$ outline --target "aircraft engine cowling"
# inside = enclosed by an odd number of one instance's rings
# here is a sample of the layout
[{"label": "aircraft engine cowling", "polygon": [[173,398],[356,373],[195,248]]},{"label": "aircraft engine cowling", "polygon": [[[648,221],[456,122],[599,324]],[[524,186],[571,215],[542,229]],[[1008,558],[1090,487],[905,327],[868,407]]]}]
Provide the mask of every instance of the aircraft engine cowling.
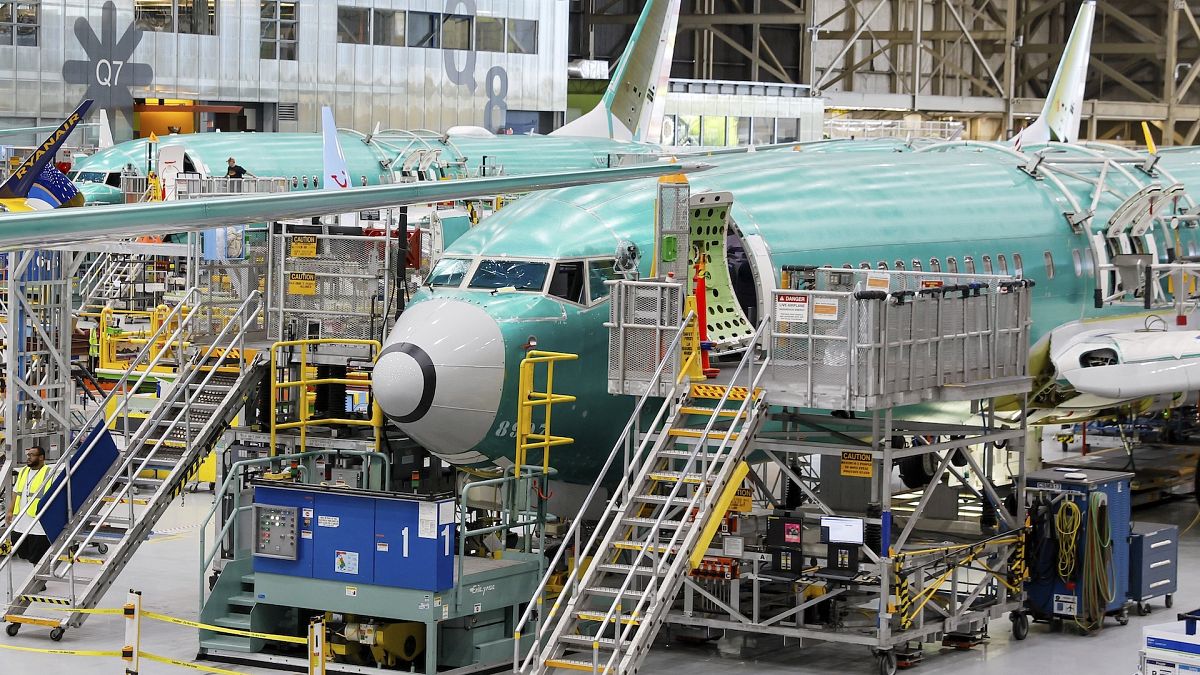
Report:
[{"label": "aircraft engine cowling", "polygon": [[1126,399],[1200,390],[1200,331],[1130,331],[1132,332],[1087,333],[1075,336],[1068,345],[1058,345],[1052,358],[1059,376],[1078,392],[1116,399]]}]

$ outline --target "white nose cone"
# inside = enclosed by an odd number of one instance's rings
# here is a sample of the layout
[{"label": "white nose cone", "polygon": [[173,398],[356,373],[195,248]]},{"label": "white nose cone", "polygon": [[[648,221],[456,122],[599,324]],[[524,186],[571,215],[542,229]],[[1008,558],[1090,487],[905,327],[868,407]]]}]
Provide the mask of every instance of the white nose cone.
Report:
[{"label": "white nose cone", "polygon": [[489,459],[474,449],[485,437],[494,424],[501,398],[504,375],[504,345],[499,326],[483,308],[465,301],[432,299],[412,306],[404,312],[392,332],[375,367],[372,383],[374,395],[384,413],[399,424],[406,433],[431,452],[452,464],[475,464]]}]

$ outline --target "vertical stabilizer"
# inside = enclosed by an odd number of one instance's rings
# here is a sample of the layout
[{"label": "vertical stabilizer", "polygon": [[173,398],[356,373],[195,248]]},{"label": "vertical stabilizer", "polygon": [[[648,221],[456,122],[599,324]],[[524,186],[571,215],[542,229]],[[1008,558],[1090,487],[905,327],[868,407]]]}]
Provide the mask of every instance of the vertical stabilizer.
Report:
[{"label": "vertical stabilizer", "polygon": [[322,182],[324,190],[341,190],[350,187],[350,177],[344,153],[339,141],[337,129],[332,111],[329,107],[322,107],[323,158],[324,178]]},{"label": "vertical stabilizer", "polygon": [[661,137],[664,102],[675,43],[681,0],[649,0],[640,17],[600,104],[593,110],[556,131],[552,135],[608,138],[618,140],[658,143]]},{"label": "vertical stabilizer", "polygon": [[50,133],[13,172],[7,180],[0,184],[0,199],[22,199],[26,197],[42,177],[43,171],[49,168],[54,173],[61,175],[52,165],[54,158],[72,132],[80,124],[93,102],[90,98],[82,102],[59,126],[56,130]]},{"label": "vertical stabilizer", "polygon": [[1082,112],[1082,106],[1087,69],[1091,51],[1091,44],[1096,6],[1095,0],[1089,0],[1080,6],[1079,12],[1040,116],[1011,141],[1018,150],[1025,146],[1053,142],[1071,143],[1077,141]]}]

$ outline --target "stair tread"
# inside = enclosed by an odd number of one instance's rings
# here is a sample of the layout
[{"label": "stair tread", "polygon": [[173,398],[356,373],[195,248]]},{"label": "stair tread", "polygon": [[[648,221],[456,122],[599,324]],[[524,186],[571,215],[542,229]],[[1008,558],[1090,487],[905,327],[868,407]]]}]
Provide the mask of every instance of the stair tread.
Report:
[{"label": "stair tread", "polygon": [[230,605],[248,607],[252,607],[258,603],[254,595],[249,593],[241,593],[230,596],[226,602]]},{"label": "stair tread", "polygon": [[[622,519],[622,523],[651,527],[657,522],[657,518],[641,517],[627,517]],[[685,524],[684,521],[672,519],[662,519],[660,526],[662,528],[670,528],[677,529]]]},{"label": "stair tread", "polygon": [[718,409],[714,407],[692,406],[684,406],[679,409],[680,413],[686,415],[703,415],[711,417],[714,413],[718,413],[720,417],[739,417],[744,418],[748,415],[745,411],[740,413],[735,409]]},{"label": "stair tread", "polygon": [[[602,648],[612,650],[616,643],[615,639],[610,637],[599,637],[583,635],[564,635],[559,638],[560,642],[575,645],[590,647],[595,643]],[[623,648],[629,645],[629,641],[624,641],[620,644]]]},{"label": "stair tread", "polygon": [[724,440],[728,434],[729,441],[734,441],[738,440],[740,436],[740,432],[730,432],[726,430],[711,430],[706,435],[703,429],[683,428],[673,428],[668,430],[668,435],[673,437],[696,438],[707,438],[711,440]]},{"label": "stair tread", "polygon": [[253,644],[252,638],[220,634],[216,634],[211,636],[201,638],[200,643],[201,647],[207,649],[216,649],[243,652],[247,652],[258,651],[252,648]]},{"label": "stair tread", "polygon": [[597,595],[607,597],[616,597],[619,595],[622,597],[629,597],[633,598],[642,596],[647,591],[633,590],[626,589],[624,592],[620,588],[614,587],[594,586],[585,588],[584,592],[588,594]]},{"label": "stair tread", "polygon": [[[573,670],[579,670],[593,672],[593,665],[591,661],[584,661],[575,659],[555,658],[545,660],[545,665],[550,668],[559,668]],[[604,673],[608,672],[608,668],[602,665],[598,667],[597,672]]]},{"label": "stair tread", "polygon": [[[598,622],[603,621],[607,613],[603,612],[587,610],[581,610],[574,613],[575,618],[584,621],[591,621]],[[620,615],[620,622],[624,624],[641,625],[642,617],[624,613]],[[617,620],[616,614],[608,621],[611,623]]]},{"label": "stair tread", "polygon": [[649,478],[654,481],[665,482],[675,482],[681,480],[691,483],[699,483],[704,478],[701,474],[692,472],[686,473],[674,471],[656,471],[649,474]]},{"label": "stair tread", "polygon": [[229,615],[218,617],[213,620],[213,625],[230,628],[249,630],[251,625],[251,619],[249,615],[244,615],[238,614],[236,615]]},{"label": "stair tread", "polygon": [[635,566],[630,564],[614,563],[606,563],[596,566],[602,571],[617,574],[628,574],[631,572],[635,572],[641,575],[651,576],[655,574],[654,568],[649,566],[639,565]]}]

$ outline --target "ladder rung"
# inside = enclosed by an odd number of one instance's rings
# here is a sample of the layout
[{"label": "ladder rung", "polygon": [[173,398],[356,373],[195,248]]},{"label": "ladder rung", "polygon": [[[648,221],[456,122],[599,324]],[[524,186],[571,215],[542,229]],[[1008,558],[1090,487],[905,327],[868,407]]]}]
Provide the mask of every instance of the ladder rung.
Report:
[{"label": "ladder rung", "polygon": [[[689,429],[672,429],[668,430],[668,435],[673,437],[694,438],[705,438],[706,436],[703,430]],[[725,440],[727,433],[729,441],[736,441],[740,436],[739,432],[716,431],[711,431],[707,434],[707,438],[713,440]]]},{"label": "ladder rung", "polygon": [[[559,637],[560,642],[576,646],[581,646],[591,649],[594,643],[602,649],[613,650],[615,643],[615,638],[604,637],[598,638],[594,636],[578,635],[563,635]],[[629,642],[621,642],[622,648],[628,647]]]},{"label": "ladder rung", "polygon": [[[653,527],[657,520],[656,518],[640,517],[627,517],[622,520],[623,523],[645,527]],[[683,521],[665,519],[660,522],[660,528],[665,529],[678,529],[684,525]]]},{"label": "ladder rung", "polygon": [[677,482],[681,480],[687,483],[698,484],[702,482],[702,475],[695,473],[683,474],[679,472],[662,471],[649,474],[649,478],[653,481],[664,482]]},{"label": "ladder rung", "polygon": [[680,413],[687,415],[695,415],[711,417],[715,413],[721,417],[736,417],[745,418],[747,413],[732,409],[720,409],[708,407],[703,407],[685,406],[680,408]]},{"label": "ladder rung", "polygon": [[[604,621],[606,614],[605,612],[586,611],[577,611],[574,616],[580,620],[585,621],[600,622]],[[641,622],[641,618],[628,614],[621,614],[619,620],[622,624],[638,626]],[[615,615],[608,619],[609,624],[617,621],[619,618]]]},{"label": "ladder rung", "polygon": [[[136,498],[132,500],[133,505],[143,506],[149,504],[148,500],[139,498]],[[112,496],[103,496],[102,501],[110,503],[117,500],[117,498]],[[122,498],[118,501],[123,504],[127,504],[131,501],[127,498]]]},{"label": "ladder rung", "polygon": [[[594,671],[593,664],[589,661],[585,661],[569,659],[547,659],[544,664],[549,668],[557,668],[590,672]],[[595,671],[601,673],[607,673],[608,669],[603,664],[596,667]]]},{"label": "ladder rung", "polygon": [[621,591],[621,588],[603,587],[590,587],[583,589],[584,593],[598,596],[615,598],[619,596],[623,598],[639,598],[648,591],[629,590]]},{"label": "ladder rung", "polygon": [[644,503],[659,504],[668,504],[679,499],[671,500],[668,495],[641,494],[633,495],[633,501]]},{"label": "ladder rung", "polygon": [[612,564],[602,564],[597,566],[601,571],[616,574],[628,574],[632,573],[644,576],[654,576],[656,573],[653,567],[637,566],[626,564],[610,563]]}]

